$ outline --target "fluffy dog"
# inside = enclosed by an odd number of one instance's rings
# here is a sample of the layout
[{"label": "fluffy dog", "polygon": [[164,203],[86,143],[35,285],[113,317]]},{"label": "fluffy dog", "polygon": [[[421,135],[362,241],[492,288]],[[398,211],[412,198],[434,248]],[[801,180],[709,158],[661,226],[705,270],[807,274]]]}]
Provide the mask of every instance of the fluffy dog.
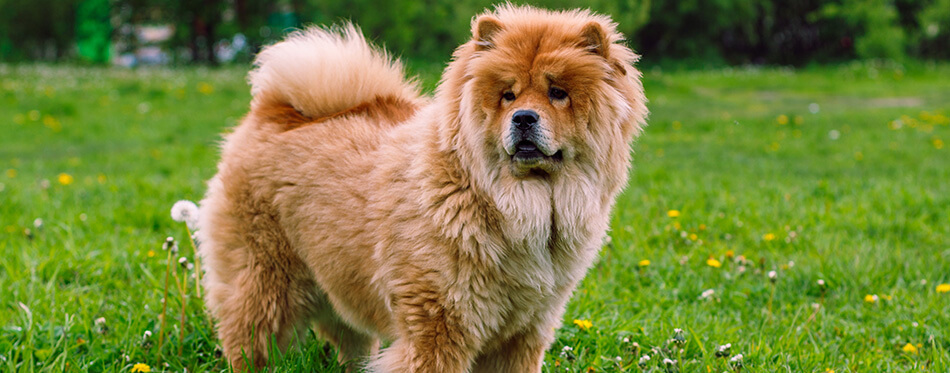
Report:
[{"label": "fluffy dog", "polygon": [[[621,38],[610,18],[582,10],[557,12],[506,5],[474,18],[472,39],[456,50],[433,98],[423,97],[415,83],[405,79],[400,63],[367,43],[354,26],[306,29],[260,52],[250,76],[253,98],[249,115],[225,138],[220,165],[202,204],[200,238],[207,271],[204,286],[226,356],[237,370],[266,365],[271,340],[283,349],[311,326],[338,349],[341,361],[362,361],[371,372],[538,372],[568,299],[601,248],[614,199],[625,185],[631,160],[630,143],[643,127],[647,111],[639,72],[632,66],[639,56],[618,42]],[[392,341],[380,351],[379,340]]]}]

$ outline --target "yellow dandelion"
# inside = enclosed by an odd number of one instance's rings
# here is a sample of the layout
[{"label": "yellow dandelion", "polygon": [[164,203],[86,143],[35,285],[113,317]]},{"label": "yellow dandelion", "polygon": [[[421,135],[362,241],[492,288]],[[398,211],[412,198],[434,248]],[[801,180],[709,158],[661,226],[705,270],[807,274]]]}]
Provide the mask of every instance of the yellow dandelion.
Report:
[{"label": "yellow dandelion", "polygon": [[825,368],[827,369],[823,372],[826,373],[835,373],[835,371],[834,370],[830,368]]},{"label": "yellow dandelion", "polygon": [[942,149],[944,146],[944,142],[940,139],[934,139],[932,142],[934,148],[938,149]]},{"label": "yellow dandelion", "polygon": [[584,320],[576,319],[573,322],[574,324],[583,330],[587,330],[592,327],[592,322],[588,320]]},{"label": "yellow dandelion", "polygon": [[66,173],[60,173],[57,178],[59,183],[63,185],[69,185],[73,183],[74,179],[72,176]]},{"label": "yellow dandelion", "polygon": [[787,115],[783,114],[781,115],[780,115],[776,118],[776,122],[780,125],[784,125],[788,124],[789,121],[789,117]]},{"label": "yellow dandelion", "polygon": [[213,86],[205,82],[200,82],[197,87],[198,91],[203,94],[210,94],[214,92],[214,90]]},{"label": "yellow dandelion", "polygon": [[692,241],[696,241],[698,239],[698,235],[694,233],[693,233],[689,235],[689,239]]},{"label": "yellow dandelion", "polygon": [[673,218],[679,217],[681,215],[680,211],[676,210],[669,210],[667,213],[668,217]]},{"label": "yellow dandelion", "polygon": [[902,347],[902,349],[905,353],[916,354],[918,353],[918,348],[914,345],[910,343],[908,343]]},{"label": "yellow dandelion", "polygon": [[12,168],[6,170],[6,176],[11,179],[16,177],[17,175],[17,170]]},{"label": "yellow dandelion", "polygon": [[104,184],[107,180],[107,176],[101,173],[97,175],[97,180],[99,184]]},{"label": "yellow dandelion", "polygon": [[727,250],[725,254],[726,257],[732,259],[730,258],[734,258],[735,254],[733,250]]},{"label": "yellow dandelion", "polygon": [[703,231],[706,230],[707,226],[704,224],[700,224],[699,226],[699,230]]},{"label": "yellow dandelion", "polygon": [[150,250],[147,252],[147,256],[150,258],[155,257],[156,253],[152,250]]},{"label": "yellow dandelion", "polygon": [[879,299],[877,295],[868,294],[864,297],[864,301],[867,303],[876,303],[878,300]]},{"label": "yellow dandelion", "polygon": [[680,223],[681,222],[676,221],[673,225],[675,229],[680,230],[682,227]]},{"label": "yellow dandelion", "polygon": [[722,263],[718,260],[714,258],[709,258],[706,262],[707,265],[711,267],[718,268],[722,267]]},{"label": "yellow dandelion", "polygon": [[776,237],[776,235],[772,233],[765,233],[767,234],[763,235],[763,240],[767,241],[771,241],[775,239]]},{"label": "yellow dandelion", "polygon": [[642,260],[637,264],[641,267],[645,267],[650,265],[651,264],[650,260],[645,259],[643,260]]},{"label": "yellow dandelion", "polygon": [[950,292],[950,284],[941,284],[936,287],[936,292],[941,293],[945,293]]},{"label": "yellow dandelion", "polygon": [[149,365],[142,363],[137,363],[132,367],[131,372],[134,373],[139,372],[146,373],[151,372],[151,369]]}]

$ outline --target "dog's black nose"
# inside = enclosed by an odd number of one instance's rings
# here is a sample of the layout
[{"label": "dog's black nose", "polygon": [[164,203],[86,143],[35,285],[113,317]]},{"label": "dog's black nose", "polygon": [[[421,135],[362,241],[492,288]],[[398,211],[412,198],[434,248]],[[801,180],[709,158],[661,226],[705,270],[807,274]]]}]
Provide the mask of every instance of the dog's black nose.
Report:
[{"label": "dog's black nose", "polygon": [[538,114],[532,110],[517,110],[512,117],[512,121],[516,127],[520,130],[524,131],[528,130],[532,127],[538,122],[539,118]]}]

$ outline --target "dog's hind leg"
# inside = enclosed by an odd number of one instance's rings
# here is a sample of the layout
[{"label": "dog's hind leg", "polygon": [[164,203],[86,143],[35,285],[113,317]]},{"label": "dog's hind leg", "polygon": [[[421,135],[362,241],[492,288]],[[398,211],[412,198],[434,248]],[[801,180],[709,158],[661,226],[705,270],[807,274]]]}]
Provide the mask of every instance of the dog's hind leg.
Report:
[{"label": "dog's hind leg", "polygon": [[347,368],[348,372],[357,370],[359,366],[364,360],[378,351],[379,341],[376,337],[355,329],[347,324],[333,311],[331,306],[327,304],[326,308],[316,315],[316,328],[320,337],[336,347],[338,352],[338,361]]},{"label": "dog's hind leg", "polygon": [[206,261],[207,274],[205,278],[206,300],[213,315],[216,319],[218,332],[224,352],[236,371],[242,371],[250,367],[259,368],[265,367],[272,346],[284,350],[292,341],[294,335],[304,336],[313,310],[319,301],[318,288],[310,270],[291,249],[274,215],[266,212],[266,206],[250,205],[251,198],[238,199],[242,204],[217,201],[225,193],[215,193],[204,202],[202,211],[204,222],[202,233],[202,254]]}]

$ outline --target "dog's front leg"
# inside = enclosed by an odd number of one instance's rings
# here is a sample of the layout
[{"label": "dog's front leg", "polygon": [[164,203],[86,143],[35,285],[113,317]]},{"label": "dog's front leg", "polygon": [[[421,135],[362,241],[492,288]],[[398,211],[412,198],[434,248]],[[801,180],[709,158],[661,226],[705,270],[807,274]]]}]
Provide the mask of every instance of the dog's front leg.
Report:
[{"label": "dog's front leg", "polygon": [[528,331],[515,335],[491,351],[482,354],[476,359],[472,373],[519,373],[540,372],[545,350],[553,339],[553,329],[548,327],[546,331]]},{"label": "dog's front leg", "polygon": [[384,349],[367,367],[370,372],[457,373],[468,372],[477,353],[479,342],[470,332],[471,328],[452,309],[445,307],[441,297],[434,291],[416,289],[407,296],[395,298],[394,315],[397,322],[398,337],[389,348]]}]

